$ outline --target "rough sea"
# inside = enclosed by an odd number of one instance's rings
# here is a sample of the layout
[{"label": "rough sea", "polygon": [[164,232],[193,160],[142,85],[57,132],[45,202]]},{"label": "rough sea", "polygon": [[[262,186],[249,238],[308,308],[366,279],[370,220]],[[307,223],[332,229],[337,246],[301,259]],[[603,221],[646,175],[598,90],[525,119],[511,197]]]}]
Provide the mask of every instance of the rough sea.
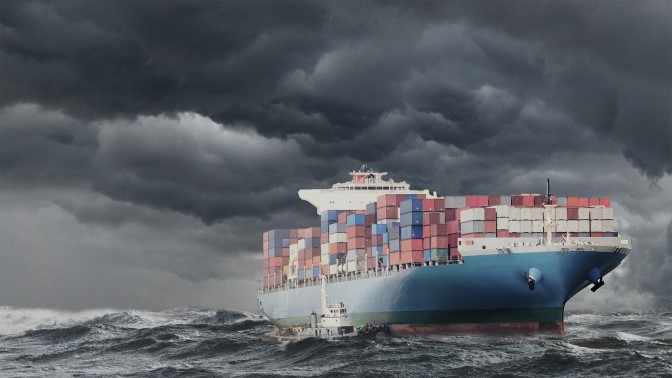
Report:
[{"label": "rough sea", "polygon": [[328,377],[365,376],[416,377],[420,376],[531,377],[547,376],[640,377],[672,376],[672,312],[610,314],[566,313],[565,336],[474,337],[470,336],[397,338],[337,341],[310,340],[279,343],[262,342],[259,336],[274,329],[269,322],[257,315],[243,312],[188,308],[157,312],[100,310],[76,312],[0,307],[0,376],[162,376],[173,377],[228,376],[236,377],[323,376]]}]

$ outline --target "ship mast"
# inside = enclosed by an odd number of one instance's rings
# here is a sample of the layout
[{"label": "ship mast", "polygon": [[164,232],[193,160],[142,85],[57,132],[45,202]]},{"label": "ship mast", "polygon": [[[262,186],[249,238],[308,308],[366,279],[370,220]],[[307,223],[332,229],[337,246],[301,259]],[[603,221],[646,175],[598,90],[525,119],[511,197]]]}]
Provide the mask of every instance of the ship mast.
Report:
[{"label": "ship mast", "polygon": [[547,178],[547,186],[546,203],[544,204],[545,212],[544,217],[546,232],[546,245],[550,246],[552,243],[552,234],[555,230],[555,226],[556,226],[554,210],[557,205],[552,203],[552,199],[550,189],[550,180],[551,179]]}]

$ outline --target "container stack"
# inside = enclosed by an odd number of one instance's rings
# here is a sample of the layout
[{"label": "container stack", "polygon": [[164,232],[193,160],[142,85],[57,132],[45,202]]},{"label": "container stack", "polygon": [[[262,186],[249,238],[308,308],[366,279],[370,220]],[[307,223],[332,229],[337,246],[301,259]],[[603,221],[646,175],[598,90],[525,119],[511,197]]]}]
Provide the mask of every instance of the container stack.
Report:
[{"label": "container stack", "polygon": [[557,206],[548,210],[543,207],[548,198],[534,194],[526,194],[507,196],[448,196],[444,198],[428,199],[423,195],[408,195],[386,194],[366,206],[366,210],[327,210],[320,215],[320,226],[303,229],[276,229],[263,234],[263,287],[275,287],[293,280],[300,282],[316,279],[323,275],[348,274],[383,269],[405,264],[428,265],[460,262],[458,247],[460,238],[493,238],[544,237],[548,227],[546,217],[550,215],[551,227],[554,236],[601,237],[617,236],[614,226],[613,210],[609,198],[552,197],[552,203]]}]

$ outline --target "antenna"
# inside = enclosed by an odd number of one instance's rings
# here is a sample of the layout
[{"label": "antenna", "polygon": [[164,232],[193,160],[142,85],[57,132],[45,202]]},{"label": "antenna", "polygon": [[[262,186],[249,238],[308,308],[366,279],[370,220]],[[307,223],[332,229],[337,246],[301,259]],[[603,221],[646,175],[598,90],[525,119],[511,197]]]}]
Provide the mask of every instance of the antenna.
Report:
[{"label": "antenna", "polygon": [[547,204],[550,205],[552,204],[550,188],[550,180],[551,179],[547,178]]}]

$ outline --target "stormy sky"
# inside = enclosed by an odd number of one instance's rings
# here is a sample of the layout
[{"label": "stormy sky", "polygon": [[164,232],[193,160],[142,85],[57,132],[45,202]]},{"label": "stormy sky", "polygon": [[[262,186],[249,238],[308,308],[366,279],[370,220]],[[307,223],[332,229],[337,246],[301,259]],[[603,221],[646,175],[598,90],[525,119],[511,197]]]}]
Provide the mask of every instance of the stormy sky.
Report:
[{"label": "stormy sky", "polygon": [[261,272],[261,232],[273,228],[310,226],[319,223],[314,208],[297,198],[298,189],[327,187],[348,178],[347,172],[365,162],[418,189],[428,188],[442,194],[513,194],[545,191],[545,178],[550,177],[554,195],[611,196],[619,232],[633,236],[635,249],[598,293],[581,293],[568,307],[616,311],[625,308],[643,309],[672,304],[668,286],[672,273],[672,20],[671,1],[556,2],[506,1],[441,2],[325,1],[143,1],[6,1],[0,2],[0,305],[77,309],[95,307],[159,309],[184,305],[253,310]]}]

